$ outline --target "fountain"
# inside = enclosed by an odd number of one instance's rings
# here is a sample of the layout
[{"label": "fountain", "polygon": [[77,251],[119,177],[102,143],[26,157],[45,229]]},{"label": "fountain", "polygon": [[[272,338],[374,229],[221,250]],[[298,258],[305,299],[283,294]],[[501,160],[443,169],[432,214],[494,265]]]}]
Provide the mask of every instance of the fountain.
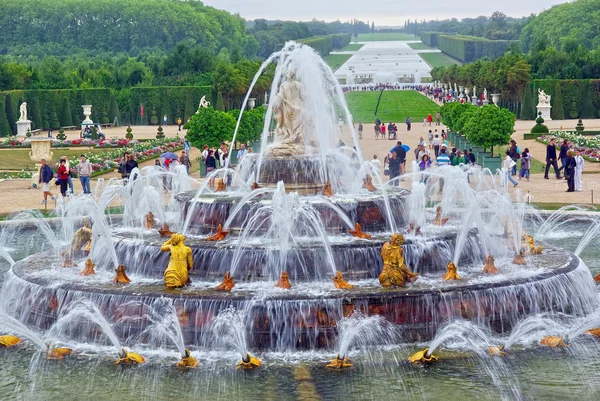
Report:
[{"label": "fountain", "polygon": [[[204,364],[214,350],[235,350],[239,369],[259,368],[262,360],[281,355],[294,359],[324,349],[337,351],[329,367],[339,369],[355,366],[364,354],[392,345],[435,340],[410,360],[429,364],[442,356],[432,354],[440,344],[440,329],[459,319],[499,337],[509,332],[527,317],[550,311],[584,318],[597,308],[597,293],[589,270],[579,257],[549,243],[539,244],[524,231],[526,205],[513,203],[490,170],[469,172],[473,186],[467,184],[467,172],[459,168],[441,168],[426,172],[406,173],[406,180],[413,180],[412,192],[383,181],[362,157],[356,135],[352,131],[353,148],[336,148],[340,133],[336,123],[341,114],[352,130],[352,120],[339,85],[329,67],[309,47],[290,42],[266,61],[277,63],[270,94],[260,152],[247,155],[236,169],[226,168],[210,173],[222,183],[216,190],[175,173],[141,168],[138,180],[104,182],[97,202],[91,197],[74,197],[55,221],[35,220],[54,246],[25,256],[12,265],[4,280],[1,305],[30,332],[72,333],[75,342],[109,342],[120,364],[142,364],[146,359],[123,348],[145,343],[153,349],[177,348],[180,368],[198,367],[197,354]],[[484,355],[494,345],[499,355],[510,348],[510,341],[477,342]],[[159,194],[164,175],[181,191],[167,200]],[[108,206],[117,203],[123,206],[122,216],[106,216]],[[525,264],[515,266],[511,260],[516,253]],[[74,266],[61,267],[66,254]],[[467,337],[464,329],[446,332]],[[80,323],[82,317],[95,323],[89,327]],[[596,226],[585,239],[590,242],[597,231]],[[275,120],[276,127],[273,137],[268,131]],[[156,334],[161,341],[145,341]]]}]

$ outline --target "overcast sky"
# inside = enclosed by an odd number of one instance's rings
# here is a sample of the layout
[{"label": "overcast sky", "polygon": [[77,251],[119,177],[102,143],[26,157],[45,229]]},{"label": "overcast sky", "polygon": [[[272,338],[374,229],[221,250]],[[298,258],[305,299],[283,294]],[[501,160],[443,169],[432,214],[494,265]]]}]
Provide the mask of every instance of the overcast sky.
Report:
[{"label": "overcast sky", "polygon": [[204,0],[205,4],[234,13],[238,13],[247,20],[252,20],[257,18],[291,20],[310,20],[314,18],[320,20],[331,21],[338,20],[345,21],[355,18],[365,21],[375,21],[376,25],[392,25],[403,26],[405,19],[437,19],[475,17],[482,15],[490,16],[494,11],[501,11],[508,15],[517,17],[529,15],[533,13],[537,14],[553,5],[566,2],[563,0],[504,0],[500,1],[446,0],[413,1],[399,0]]}]

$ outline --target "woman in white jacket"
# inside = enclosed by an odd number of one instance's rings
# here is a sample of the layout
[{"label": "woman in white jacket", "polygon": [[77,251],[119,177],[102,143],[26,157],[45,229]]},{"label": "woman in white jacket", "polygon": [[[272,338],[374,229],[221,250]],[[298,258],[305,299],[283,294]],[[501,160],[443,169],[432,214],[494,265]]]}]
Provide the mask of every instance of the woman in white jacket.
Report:
[{"label": "woman in white jacket", "polygon": [[575,154],[576,154],[575,159],[576,163],[574,181],[575,190],[578,191],[582,191],[582,179],[581,181],[582,174],[584,167],[584,158],[580,155],[580,151],[576,149]]}]

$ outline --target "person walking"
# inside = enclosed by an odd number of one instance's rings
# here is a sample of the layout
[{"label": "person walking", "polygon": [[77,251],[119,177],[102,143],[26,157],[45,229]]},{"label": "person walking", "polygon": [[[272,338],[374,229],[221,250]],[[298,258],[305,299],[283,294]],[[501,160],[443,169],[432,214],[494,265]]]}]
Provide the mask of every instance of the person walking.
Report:
[{"label": "person walking", "polygon": [[180,118],[178,118],[177,123],[178,127],[178,131],[181,131],[182,125],[182,119]]},{"label": "person walking", "polygon": [[503,184],[506,188],[509,180],[512,183],[515,188],[518,184],[518,182],[517,182],[512,178],[511,171],[516,164],[516,162],[512,159],[510,155],[510,151],[507,150],[505,153],[506,155],[505,159],[503,161],[503,173],[504,175]]},{"label": "person walking", "polygon": [[564,165],[564,175],[568,185],[568,190],[565,192],[575,192],[575,171],[577,164],[572,150],[567,150],[567,158]]},{"label": "person walking", "polygon": [[407,117],[405,122],[407,127],[407,131],[410,131],[411,130],[412,120],[411,122],[411,117],[409,117],[411,116]]},{"label": "person walking", "polygon": [[433,121],[433,118],[430,112],[427,117],[428,126],[431,126]]},{"label": "person walking", "polygon": [[119,166],[118,171],[121,175],[123,181],[125,185],[126,181],[126,180],[129,176],[126,171],[126,165],[128,160],[129,152],[125,152],[122,157]]},{"label": "person walking", "polygon": [[186,154],[187,157],[189,157],[189,153],[191,149],[191,146],[189,142],[186,137],[186,139],[184,139],[184,150]]},{"label": "person walking", "polygon": [[[569,148],[567,139],[564,139],[559,151],[559,156],[558,156],[561,161],[561,166],[559,170],[559,174],[561,172],[560,171],[565,169],[566,163],[568,158],[568,154]],[[567,176],[566,175],[566,174],[563,170],[563,175]]]},{"label": "person walking", "polygon": [[390,177],[390,181],[394,181],[392,183],[393,186],[399,186],[400,168],[401,162],[397,155],[396,151],[392,151],[391,157],[388,160],[389,169]]},{"label": "person walking", "polygon": [[[216,169],[216,160],[214,156],[213,155],[214,151],[211,149],[212,150],[208,150],[208,153],[206,159],[205,157],[206,174],[207,176]],[[210,178],[209,182],[209,186],[214,189],[215,180],[214,176]]]},{"label": "person walking", "polygon": [[[436,158],[436,162],[439,168],[440,167],[449,166],[451,163],[450,159],[446,153],[446,149],[441,147],[439,156]],[[443,177],[439,177],[438,181],[439,185],[439,192],[442,193],[444,188],[444,181]]]},{"label": "person walking", "polygon": [[428,135],[428,141],[430,148],[432,145],[433,138],[434,136],[432,130],[429,130],[427,137]]},{"label": "person walking", "polygon": [[50,195],[51,200],[55,200],[55,198],[50,191],[50,184],[54,176],[52,169],[47,163],[46,159],[41,159],[40,162],[42,165],[40,169],[39,176],[39,183],[42,189],[44,198],[40,204],[47,204],[47,199]]},{"label": "person walking", "polygon": [[189,170],[191,166],[191,162],[185,151],[182,151],[181,155],[179,158],[179,163],[184,166],[186,167],[187,174],[189,175]]},{"label": "person walking", "polygon": [[433,147],[436,160],[439,155],[440,148],[441,144],[438,134],[435,134],[431,144]]},{"label": "person walking", "polygon": [[134,174],[133,178],[131,175],[133,170],[139,167],[137,162],[134,158],[133,154],[128,154],[128,159],[125,166],[125,170],[128,178],[134,180],[137,178]]},{"label": "person walking", "polygon": [[377,155],[373,155],[373,159],[371,161],[372,164],[374,169],[378,172],[379,172],[381,168],[381,164],[379,159],[378,161]]},{"label": "person walking", "polygon": [[529,182],[530,172],[530,165],[532,156],[531,155],[528,148],[525,148],[520,158],[521,162],[521,166],[519,174],[519,180],[525,177]]},{"label": "person walking", "polygon": [[244,143],[240,145],[240,150],[238,150],[237,155],[237,163],[240,164],[241,164],[243,159],[244,159],[247,154],[247,151]]},{"label": "person walking", "polygon": [[582,174],[585,164],[584,159],[581,155],[579,150],[575,150],[575,159],[576,165],[575,170],[574,183],[575,191],[582,191]]},{"label": "person walking", "polygon": [[167,121],[168,121],[166,113],[163,117],[163,125],[166,126],[167,126]]},{"label": "person walking", "polygon": [[362,139],[363,138],[362,133],[363,135],[363,126],[361,122],[359,122],[358,127],[358,131],[359,139]]},{"label": "person walking", "polygon": [[544,178],[549,180],[548,174],[551,165],[553,167],[556,175],[556,178],[559,179],[561,178],[559,169],[557,163],[556,156],[556,152],[555,139],[553,138],[547,146],[546,151],[546,165]]},{"label": "person walking", "polygon": [[65,197],[67,196],[69,174],[65,164],[67,162],[63,159],[60,159],[58,168],[57,169],[57,175],[60,185],[60,191],[62,196]]},{"label": "person walking", "polygon": [[441,122],[441,113],[438,111],[436,114],[436,126],[440,126]]},{"label": "person walking", "polygon": [[67,185],[68,183],[69,192],[67,193],[67,197],[70,194],[74,194],[74,189],[72,180],[71,175],[71,171],[70,164],[66,155],[61,156],[61,160],[65,160],[65,167],[67,168],[68,176]]},{"label": "person walking", "polygon": [[384,122],[381,126],[381,131],[382,139],[385,139],[386,137],[386,126]]},{"label": "person walking", "polygon": [[430,169],[431,165],[431,161],[429,157],[429,155],[425,154],[419,164],[419,169],[421,173],[421,177],[420,182],[426,184],[428,178],[426,172]]},{"label": "person walking", "polygon": [[77,170],[82,188],[84,194],[91,194],[90,185],[90,179],[92,172],[92,167],[90,163],[86,159],[85,155],[82,154],[80,157],[80,162],[77,166]]}]

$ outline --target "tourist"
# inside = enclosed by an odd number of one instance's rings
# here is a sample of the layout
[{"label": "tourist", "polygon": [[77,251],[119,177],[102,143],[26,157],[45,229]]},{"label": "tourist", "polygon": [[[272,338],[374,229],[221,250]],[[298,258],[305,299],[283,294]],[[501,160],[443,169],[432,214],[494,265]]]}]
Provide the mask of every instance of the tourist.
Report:
[{"label": "tourist", "polygon": [[466,165],[467,163],[466,159],[461,151],[457,151],[455,156],[452,158],[451,163],[453,166]]},{"label": "tourist", "polygon": [[381,131],[382,139],[385,139],[386,137],[386,126],[384,122],[381,126]]},{"label": "tourist", "polygon": [[247,153],[250,154],[254,153],[254,152],[252,147],[248,147],[247,149]]},{"label": "tourist", "polygon": [[512,178],[511,171],[516,164],[516,162],[511,158],[509,149],[505,152],[506,156],[503,162],[503,172],[504,176],[503,180],[503,184],[506,188],[507,185],[509,180],[513,185],[515,188],[518,184],[518,182],[517,182]]},{"label": "tourist", "polygon": [[391,184],[394,186],[398,186],[399,184],[400,168],[401,162],[397,155],[396,151],[392,151],[391,155],[388,159],[389,170],[390,176],[390,181],[394,181]]},{"label": "tourist", "polygon": [[342,116],[340,115],[338,120],[338,124],[340,132],[341,133],[342,133],[343,127],[344,122]]},{"label": "tourist", "polygon": [[374,129],[375,135],[375,139],[378,139],[379,138],[380,130],[381,132],[380,125],[375,124]]},{"label": "tourist", "polygon": [[553,167],[556,175],[556,178],[559,179],[561,178],[560,174],[560,170],[558,168],[556,157],[556,150],[555,139],[553,138],[547,146],[546,149],[546,165],[544,178],[549,180],[548,174],[551,165]]},{"label": "tourist", "polygon": [[441,122],[441,115],[439,111],[436,114],[436,126],[440,126]]},{"label": "tourist", "polygon": [[228,157],[228,153],[223,151],[222,150],[219,154],[219,164],[221,168],[224,168],[227,162]]},{"label": "tourist", "polygon": [[237,161],[239,165],[240,163],[241,165],[242,161],[247,154],[247,150],[246,149],[245,144],[241,144],[240,147],[240,148],[237,153]]},{"label": "tourist", "polygon": [[473,165],[477,164],[476,156],[471,149],[468,150],[468,155],[469,163]]},{"label": "tourist", "polygon": [[134,158],[133,154],[129,154],[125,167],[126,174],[129,179],[134,180],[138,177],[135,175],[132,177],[131,175],[134,169],[138,169],[139,167],[137,162]]},{"label": "tourist", "polygon": [[425,116],[423,120],[423,125],[424,127],[427,126],[428,120],[427,116],[426,118]]},{"label": "tourist", "polygon": [[363,138],[362,133],[363,135],[363,126],[361,122],[359,121],[358,127],[358,131],[359,139],[362,139]]},{"label": "tourist", "polygon": [[[213,157],[214,152],[213,150],[209,150],[205,159],[206,173],[207,176],[216,169],[216,161],[214,155]],[[213,175],[209,181],[209,187],[214,188],[215,179]]]},{"label": "tourist", "polygon": [[44,198],[41,204],[47,204],[47,199],[49,195],[53,201],[55,198],[50,191],[50,183],[54,176],[54,174],[50,166],[47,164],[46,159],[41,159],[40,162],[42,165],[40,169],[39,176],[39,183],[42,189]]},{"label": "tourist", "polygon": [[576,161],[572,150],[567,150],[567,158],[564,165],[564,175],[568,185],[568,190],[565,192],[575,192],[575,177]]},{"label": "tourist", "polygon": [[177,123],[178,127],[178,131],[181,131],[182,125],[182,119],[180,118],[178,118]]},{"label": "tourist", "polygon": [[[559,174],[561,170],[564,170],[568,157],[567,151],[568,152],[569,151],[568,140],[564,139],[559,151],[559,158],[561,161],[561,166],[559,170]],[[562,174],[566,176],[566,173],[562,172],[564,173]]]},{"label": "tourist", "polygon": [[90,179],[92,172],[92,167],[90,163],[86,159],[85,155],[82,154],[80,157],[80,162],[77,166],[77,170],[82,188],[84,194],[91,194],[90,185]]},{"label": "tourist", "polygon": [[579,149],[575,150],[575,161],[576,163],[574,181],[575,190],[578,191],[582,191],[582,174],[584,167],[585,164],[584,159],[581,155]]},{"label": "tourist", "polygon": [[167,121],[168,121],[166,113],[163,117],[163,125],[166,126],[167,126]]},{"label": "tourist", "polygon": [[121,177],[124,182],[124,184],[126,183],[126,179],[130,176],[126,173],[126,165],[128,160],[129,152],[125,152],[122,157],[119,166],[118,171],[121,175]]},{"label": "tourist", "polygon": [[521,162],[521,166],[519,174],[519,180],[524,177],[529,181],[530,173],[531,155],[528,148],[525,148],[520,158]]},{"label": "tourist", "polygon": [[60,191],[62,196],[65,197],[67,196],[69,174],[65,164],[65,160],[64,159],[60,159],[59,164],[57,171],[58,180],[60,187]]},{"label": "tourist", "polygon": [[432,130],[429,130],[428,134],[428,138],[429,146],[432,146],[433,137],[434,137]]},{"label": "tourist", "polygon": [[516,143],[516,141],[511,139],[510,141],[511,147],[510,145],[509,152],[510,156],[515,163],[510,173],[512,176],[516,175],[516,163],[520,155],[519,149]]},{"label": "tourist", "polygon": [[60,158],[63,160],[65,160],[65,165],[67,169],[68,173],[68,182],[69,192],[67,192],[67,196],[71,195],[69,194],[74,194],[74,189],[71,174],[72,170],[71,172],[70,164],[66,155],[64,155]]},{"label": "tourist", "polygon": [[341,140],[343,139],[339,139],[336,146],[339,148],[343,147],[344,145],[345,147],[345,143]]},{"label": "tourist", "polygon": [[441,143],[439,137],[436,133],[431,144],[434,150],[435,158],[437,159],[438,155],[439,157]]},{"label": "tourist", "polygon": [[440,154],[436,157],[436,162],[439,167],[446,166],[450,165],[451,163],[449,156],[446,154],[446,150],[445,148],[441,148],[440,150]]},{"label": "tourist", "polygon": [[209,150],[209,149],[208,145],[205,144],[203,145],[202,158],[204,162],[208,156]]},{"label": "tourist", "polygon": [[429,157],[429,155],[425,154],[419,164],[419,169],[421,173],[421,178],[420,182],[421,182],[425,184],[427,183],[427,177],[428,179],[426,172],[430,169],[431,165],[431,161]]},{"label": "tourist", "polygon": [[380,171],[381,165],[380,161],[378,160],[377,155],[373,155],[373,160],[372,158],[371,162],[373,166],[373,169],[377,171],[378,172]]},{"label": "tourist", "polygon": [[433,118],[430,112],[427,117],[428,126],[431,126],[433,121]]},{"label": "tourist", "polygon": [[189,153],[191,149],[191,146],[189,142],[186,137],[186,139],[184,139],[184,150],[186,154],[187,157],[189,157]]},{"label": "tourist", "polygon": [[451,152],[449,156],[451,164],[451,165],[455,165],[453,163],[454,158],[455,158],[457,153],[457,149],[456,148],[452,148]]},{"label": "tourist", "polygon": [[416,157],[418,162],[422,161],[425,156],[429,157],[428,158],[428,160],[430,160],[429,155],[430,155],[429,150],[426,146],[419,146],[417,149]]},{"label": "tourist", "polygon": [[401,141],[398,141],[396,145],[390,150],[390,154],[391,153],[395,152],[396,153],[401,164],[405,163],[406,155],[406,150]]},{"label": "tourist", "polygon": [[181,155],[179,158],[179,163],[184,166],[186,167],[187,174],[189,175],[189,170],[191,166],[191,162],[185,151],[182,151]]},{"label": "tourist", "polygon": [[409,117],[411,116],[407,117],[405,122],[407,127],[407,131],[410,131],[411,130],[411,126],[412,122],[411,121],[411,117]]}]

